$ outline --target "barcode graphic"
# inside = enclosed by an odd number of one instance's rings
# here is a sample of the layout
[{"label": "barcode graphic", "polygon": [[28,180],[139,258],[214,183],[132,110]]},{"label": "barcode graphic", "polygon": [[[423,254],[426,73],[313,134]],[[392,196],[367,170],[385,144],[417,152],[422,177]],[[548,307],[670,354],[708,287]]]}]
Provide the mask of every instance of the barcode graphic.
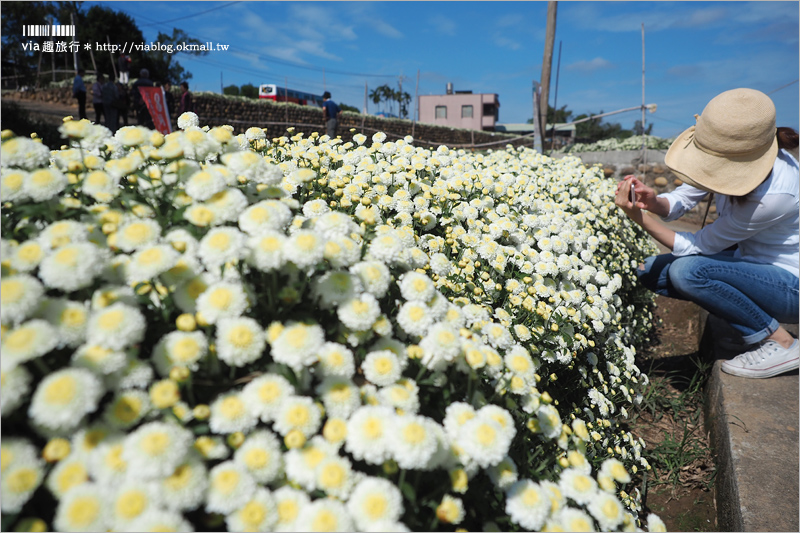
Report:
[{"label": "barcode graphic", "polygon": [[23,36],[28,37],[75,37],[75,25],[23,25]]}]

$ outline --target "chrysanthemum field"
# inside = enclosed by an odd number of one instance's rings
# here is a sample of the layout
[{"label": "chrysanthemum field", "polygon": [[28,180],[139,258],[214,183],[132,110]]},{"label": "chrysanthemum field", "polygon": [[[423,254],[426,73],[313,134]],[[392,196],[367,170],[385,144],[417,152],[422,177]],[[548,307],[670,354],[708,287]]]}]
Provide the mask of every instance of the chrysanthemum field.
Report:
[{"label": "chrysanthemum field", "polygon": [[635,268],[655,247],[613,204],[614,183],[573,156],[556,161],[525,147],[479,153],[416,147],[411,137],[389,143],[385,134],[355,135],[352,142],[300,134],[271,138],[257,127],[235,136],[232,127],[199,128],[194,114],[179,119],[182,130],[166,136],[134,125],[115,133],[84,120],[63,123],[64,147],[53,151],[36,140],[2,132],[2,527],[75,531],[234,530],[238,531],[659,530],[664,525],[655,514],[643,519],[636,473],[649,468],[640,441],[624,430],[625,419],[648,381],[634,363],[635,347],[645,342],[652,325],[652,298],[636,285]]}]

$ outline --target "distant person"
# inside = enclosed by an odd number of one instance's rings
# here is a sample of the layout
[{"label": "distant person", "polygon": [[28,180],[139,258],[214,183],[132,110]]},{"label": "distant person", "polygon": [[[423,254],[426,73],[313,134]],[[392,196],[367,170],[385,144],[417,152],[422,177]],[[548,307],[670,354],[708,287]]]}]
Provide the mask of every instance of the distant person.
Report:
[{"label": "distant person", "polygon": [[123,83],[117,83],[117,88],[119,96],[118,100],[119,104],[117,107],[119,116],[124,126],[128,126],[128,116],[130,101],[130,97],[128,87]]},{"label": "distant person", "polygon": [[132,61],[129,55],[123,53],[118,59],[118,64],[120,76],[119,83],[127,84],[129,81],[129,73],[130,65]]},{"label": "distant person", "polygon": [[164,90],[165,101],[167,109],[167,113],[171,122],[172,116],[175,111],[175,98],[172,92],[172,86],[170,81],[166,81],[163,86]]},{"label": "distant person", "polygon": [[149,70],[144,68],[140,70],[139,78],[131,85],[131,93],[130,100],[137,118],[137,124],[153,129],[154,126],[152,118],[143,98],[139,90],[140,87],[154,87],[153,81],[149,77]]},{"label": "distant person", "polygon": [[73,81],[73,97],[78,100],[79,114],[80,119],[86,119],[86,87],[82,77],[84,73],[84,69],[79,69]]},{"label": "distant person", "polygon": [[331,92],[325,91],[323,95],[323,122],[325,123],[328,136],[333,139],[337,136],[338,125],[340,110],[339,106],[331,100]]},{"label": "distant person", "polygon": [[119,127],[118,122],[118,115],[119,95],[116,84],[112,76],[102,86],[103,105],[106,118],[105,126],[113,133],[115,133]]},{"label": "distant person", "polygon": [[98,72],[96,81],[92,85],[92,101],[95,114],[95,124],[102,124],[104,113],[102,95],[102,88],[104,81],[104,75]]},{"label": "distant person", "polygon": [[194,108],[192,96],[191,92],[189,92],[189,87],[188,82],[185,81],[180,83],[181,90],[181,94],[179,107],[178,112],[178,116],[186,112],[194,112]]}]

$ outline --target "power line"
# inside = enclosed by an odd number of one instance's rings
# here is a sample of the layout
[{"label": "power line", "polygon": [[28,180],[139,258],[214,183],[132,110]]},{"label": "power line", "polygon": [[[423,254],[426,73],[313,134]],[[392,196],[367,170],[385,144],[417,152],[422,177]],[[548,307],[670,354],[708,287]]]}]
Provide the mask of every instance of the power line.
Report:
[{"label": "power line", "polygon": [[797,79],[776,89],[768,93],[765,93],[768,95],[772,94],[792,85],[800,81],[800,79]]},{"label": "power line", "polygon": [[165,24],[177,21],[195,17],[209,12],[229,7],[233,5],[241,2],[241,0],[236,0],[231,2],[227,2],[221,5],[197,13],[163,21],[154,21],[148,24],[144,24],[141,26],[149,26],[157,24]]}]

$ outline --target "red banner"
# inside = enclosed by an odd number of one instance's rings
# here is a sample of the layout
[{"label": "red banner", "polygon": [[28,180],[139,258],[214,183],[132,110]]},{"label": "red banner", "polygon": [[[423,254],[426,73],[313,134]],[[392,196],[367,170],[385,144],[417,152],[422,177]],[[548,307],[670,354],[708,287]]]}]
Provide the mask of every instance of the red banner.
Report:
[{"label": "red banner", "polygon": [[139,90],[153,121],[155,128],[163,134],[171,133],[171,121],[168,113],[164,95],[164,91],[162,87],[139,87]]}]

